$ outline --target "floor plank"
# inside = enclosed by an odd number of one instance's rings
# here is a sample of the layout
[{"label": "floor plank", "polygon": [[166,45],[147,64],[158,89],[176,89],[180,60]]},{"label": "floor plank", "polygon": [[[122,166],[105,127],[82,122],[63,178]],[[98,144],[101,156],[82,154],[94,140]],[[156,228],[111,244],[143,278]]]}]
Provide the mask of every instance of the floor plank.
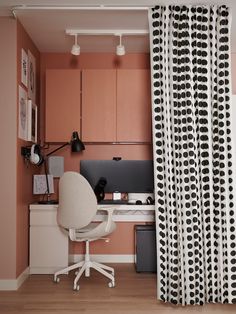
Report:
[{"label": "floor plank", "polygon": [[109,288],[107,279],[95,271],[91,271],[91,278],[82,277],[80,283],[80,288],[79,292],[73,291],[73,274],[66,276],[61,276],[61,281],[57,284],[53,282],[52,275],[31,275],[25,282],[18,291],[0,291],[0,314],[14,314],[18,313],[33,314],[70,314],[74,313],[95,314],[122,314],[128,313],[131,314],[146,314],[159,313],[163,314],[186,313],[200,313],[215,314],[236,313],[236,305],[224,305],[214,304],[202,306],[189,306],[185,307],[179,306],[175,306],[161,302],[156,299],[156,274],[148,273],[136,273],[133,264],[118,264],[114,265],[116,272],[116,288]]}]

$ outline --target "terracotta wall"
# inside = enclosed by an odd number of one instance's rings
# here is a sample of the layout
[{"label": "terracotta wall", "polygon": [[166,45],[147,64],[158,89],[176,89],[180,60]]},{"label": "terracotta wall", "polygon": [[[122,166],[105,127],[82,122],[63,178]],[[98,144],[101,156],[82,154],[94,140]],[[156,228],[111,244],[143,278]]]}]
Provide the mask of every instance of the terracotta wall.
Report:
[{"label": "terracotta wall", "polygon": [[[97,53],[82,54],[78,57],[75,57],[70,54],[60,54],[46,53],[41,55],[41,103],[45,105],[45,70],[48,69],[145,69],[150,67],[149,62],[149,54],[128,54],[120,58],[113,54]],[[57,155],[65,157],[65,171],[70,170],[74,170],[79,172],[80,159],[111,159],[115,156],[119,156],[125,159],[152,159],[152,145],[87,145],[86,150],[79,154],[72,155],[68,148],[58,153]],[[91,252],[94,254],[134,254],[134,223],[117,223],[117,229],[110,237],[111,240],[108,244],[103,241],[97,241],[91,245]],[[44,128],[45,114],[42,106],[41,115],[41,127],[40,132],[42,141],[44,138]],[[82,249],[80,244],[71,245],[70,253],[80,253]]]},{"label": "terracotta wall", "polygon": [[[20,274],[28,267],[29,255],[29,204],[33,202],[34,198],[32,194],[32,175],[40,170],[36,166],[25,163],[21,155],[21,146],[31,145],[33,143],[24,141],[18,138],[17,142],[17,191],[16,228],[16,277]],[[25,31],[21,24],[18,21],[17,26],[17,92],[19,84],[27,90],[21,82],[21,53],[22,47],[27,54],[29,49],[36,61],[36,103],[40,111],[39,91],[40,85],[40,78],[39,74],[40,66],[40,54],[38,50],[31,39]]]},{"label": "terracotta wall", "polygon": [[1,44],[0,55],[0,84],[1,88],[0,99],[0,141],[1,145],[0,164],[0,171],[1,175],[0,186],[0,247],[1,252],[0,263],[0,279],[14,279],[16,275],[16,204],[16,118],[16,35],[17,37],[15,20],[7,18],[0,18],[0,40]]},{"label": "terracotta wall", "polygon": [[[37,59],[37,68],[39,74],[39,53],[22,27],[15,19],[9,18],[0,18],[0,37],[2,45],[0,51],[0,66],[1,70],[0,81],[1,88],[0,107],[0,132],[2,152],[0,156],[1,173],[0,192],[1,205],[0,206],[0,246],[1,250],[0,267],[0,278],[13,279],[19,276],[28,266],[29,221],[28,212],[28,205],[33,201],[32,192],[32,175],[36,170],[32,167],[27,167],[24,163],[20,151],[22,146],[32,144],[18,138],[18,85],[21,84],[21,48],[30,49],[35,55]],[[38,95],[37,101],[40,100]]]}]

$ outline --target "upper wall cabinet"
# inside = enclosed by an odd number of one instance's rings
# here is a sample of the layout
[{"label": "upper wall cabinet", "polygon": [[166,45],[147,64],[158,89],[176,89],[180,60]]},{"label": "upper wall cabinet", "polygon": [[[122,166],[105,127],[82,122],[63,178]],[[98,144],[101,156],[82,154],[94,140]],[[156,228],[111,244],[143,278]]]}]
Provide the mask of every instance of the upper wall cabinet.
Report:
[{"label": "upper wall cabinet", "polygon": [[82,139],[86,142],[113,142],[116,137],[116,70],[103,69],[101,70],[89,70],[82,70]]},{"label": "upper wall cabinet", "polygon": [[151,107],[150,74],[150,70],[140,69],[135,70],[117,70],[117,140],[121,142],[151,142]]},{"label": "upper wall cabinet", "polygon": [[56,69],[51,69],[46,71],[46,106],[45,110],[46,118],[45,142],[66,142],[70,141],[72,132],[77,130],[80,134],[80,122],[81,116],[80,112],[81,84],[81,74],[80,70]]},{"label": "upper wall cabinet", "polygon": [[82,137],[83,141],[92,142],[151,142],[151,112],[150,89],[150,70],[135,70],[131,69],[129,70],[83,70],[82,75]]}]

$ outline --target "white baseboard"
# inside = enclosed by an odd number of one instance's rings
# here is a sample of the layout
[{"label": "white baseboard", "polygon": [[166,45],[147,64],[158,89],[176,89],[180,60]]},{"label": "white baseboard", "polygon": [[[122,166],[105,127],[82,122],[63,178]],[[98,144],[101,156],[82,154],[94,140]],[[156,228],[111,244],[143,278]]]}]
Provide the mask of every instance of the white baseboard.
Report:
[{"label": "white baseboard", "polygon": [[30,267],[30,274],[53,274],[57,271],[66,267],[68,267],[68,265],[62,265],[60,266],[43,267]]},{"label": "white baseboard", "polygon": [[29,275],[29,267],[27,267],[19,276],[17,279],[7,279],[1,280],[0,278],[0,289],[1,291],[6,290],[4,291],[14,290],[18,290],[18,289],[28,277]]},{"label": "white baseboard", "polygon": [[[91,260],[95,260],[96,262],[105,263],[134,263],[135,261],[135,255],[132,254],[128,255],[122,255],[116,254],[118,255],[106,254],[102,255],[96,254],[90,254]],[[84,259],[84,255],[80,254],[73,254],[69,255],[69,263],[76,263],[83,260]]]}]

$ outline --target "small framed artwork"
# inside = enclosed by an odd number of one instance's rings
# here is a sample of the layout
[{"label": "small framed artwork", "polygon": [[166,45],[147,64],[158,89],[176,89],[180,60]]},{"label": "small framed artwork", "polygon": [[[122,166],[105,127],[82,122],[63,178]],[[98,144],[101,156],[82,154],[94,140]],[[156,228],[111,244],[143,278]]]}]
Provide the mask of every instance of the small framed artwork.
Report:
[{"label": "small framed artwork", "polygon": [[35,58],[30,51],[29,49],[28,52],[28,97],[34,102],[35,102],[36,94],[36,63]]},{"label": "small framed artwork", "polygon": [[27,121],[28,131],[28,141],[31,141],[35,143],[37,142],[37,117],[38,113],[37,110],[37,106],[31,101],[33,100],[28,100],[28,106],[27,104],[28,110],[28,117]]},{"label": "small framed artwork", "polygon": [[19,102],[18,109],[18,137],[26,141],[28,140],[27,119],[28,112],[27,107],[27,93],[25,89],[20,86],[19,85],[18,94],[18,104]]},{"label": "small framed artwork", "polygon": [[21,81],[24,85],[26,88],[28,84],[28,58],[27,54],[23,48],[21,51]]}]

